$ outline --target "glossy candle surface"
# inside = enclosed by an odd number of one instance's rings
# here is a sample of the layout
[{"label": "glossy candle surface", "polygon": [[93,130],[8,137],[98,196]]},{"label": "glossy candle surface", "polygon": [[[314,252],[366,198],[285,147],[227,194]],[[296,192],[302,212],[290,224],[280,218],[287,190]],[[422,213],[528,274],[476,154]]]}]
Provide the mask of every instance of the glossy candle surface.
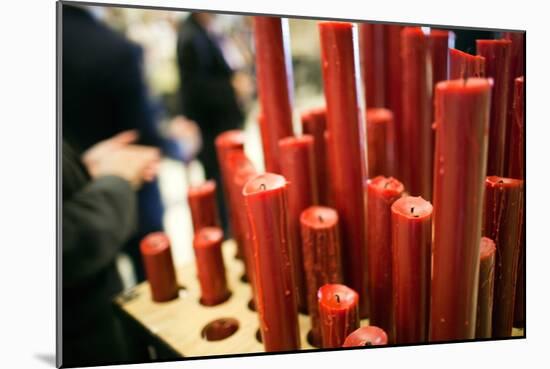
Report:
[{"label": "glossy candle surface", "polygon": [[396,164],[395,143],[395,130],[393,114],[390,110],[382,108],[371,108],[366,110],[366,114],[368,149],[368,162],[369,176],[373,178],[380,175],[389,176],[394,173],[394,165]]},{"label": "glossy candle surface", "polygon": [[299,310],[304,313],[309,312],[308,307],[305,278],[301,237],[300,218],[301,212],[310,206],[318,203],[318,198],[315,177],[316,170],[314,159],[314,154],[313,137],[309,135],[297,137],[290,137],[279,140],[279,151],[281,167],[281,173],[287,181],[288,207],[289,211],[288,216],[292,249],[291,250],[293,256],[296,282],[298,293],[297,298]]},{"label": "glossy candle surface", "polygon": [[410,194],[414,196],[420,196],[431,200],[433,168],[432,93],[431,65],[429,61],[429,39],[423,32],[420,27],[405,27],[401,33],[403,65],[402,83],[403,101],[403,118],[401,131],[403,155],[401,159],[402,167],[400,178]]},{"label": "glossy candle surface", "polygon": [[487,168],[487,176],[495,175],[503,177],[505,164],[506,146],[507,108],[511,55],[511,41],[507,40],[476,40],[477,54],[485,57],[486,73],[486,77],[493,79],[494,86],[491,97],[491,106],[489,134],[489,144]]},{"label": "glossy candle surface", "polygon": [[360,295],[366,297],[361,299],[360,313],[362,317],[367,315],[366,258],[366,205],[363,187],[368,176],[367,167],[366,132],[362,114],[359,108],[359,77],[356,62],[357,51],[354,42],[355,26],[350,23],[338,22],[320,22],[319,27],[321,46],[323,79],[327,111],[327,123],[330,134],[328,152],[330,162],[331,190],[335,208],[338,212],[342,233],[344,281]]},{"label": "glossy candle surface", "polygon": [[492,334],[493,338],[509,337],[512,332],[516,283],[522,234],[523,204],[524,192],[522,180],[491,176],[486,178],[485,206],[483,235],[494,240],[496,247],[494,302],[492,321]]},{"label": "glossy candle surface", "polygon": [[388,344],[388,338],[386,332],[380,328],[375,326],[366,326],[357,329],[349,335],[344,342],[343,347],[354,347],[386,345]]},{"label": "glossy candle surface", "polygon": [[359,327],[359,315],[358,311],[359,295],[353,290],[345,285],[337,284],[327,284],[318,289],[318,301],[320,318],[322,342],[322,348],[332,348],[341,347],[347,336]]},{"label": "glossy candle surface", "polygon": [[368,242],[367,246],[369,309],[369,323],[380,327],[386,331],[392,341],[393,333],[392,280],[392,247],[391,208],[393,203],[402,196],[405,187],[396,179],[379,176],[369,181],[368,186]]},{"label": "glossy candle surface", "polygon": [[454,32],[445,30],[431,29],[429,37],[430,47],[430,54],[432,69],[432,80],[434,87],[437,82],[449,79],[449,44],[453,43],[455,36]]},{"label": "glossy candle surface", "polygon": [[508,177],[512,178],[521,179],[525,179],[525,124],[524,119],[525,115],[524,104],[524,96],[525,92],[524,79],[523,77],[519,77],[514,80],[514,91],[513,106],[511,118],[508,152],[509,152],[508,169]]},{"label": "glossy candle surface", "polygon": [[431,245],[432,205],[420,197],[405,196],[394,202],[391,208],[392,214],[392,255],[393,309],[395,316],[395,343],[399,344],[427,342],[428,334],[429,311],[430,297],[431,257]]},{"label": "glossy candle surface", "polygon": [[308,304],[312,324],[311,335],[312,343],[316,346],[320,346],[321,340],[321,336],[319,320],[319,310],[317,300],[317,293],[320,287],[326,284],[342,283],[341,252],[340,238],[337,212],[331,208],[319,206],[312,206],[302,212],[300,217],[302,241],[306,279]]},{"label": "glossy candle surface", "polygon": [[319,204],[326,205],[330,203],[328,166],[327,157],[327,147],[324,135],[326,131],[326,109],[324,107],[307,110],[301,114],[301,121],[303,134],[308,134],[313,136],[314,144],[317,189],[318,189]]},{"label": "glossy candle surface", "polygon": [[495,255],[496,251],[495,243],[490,239],[482,236],[480,244],[480,263],[478,295],[476,321],[476,338],[491,338],[492,332],[492,316],[494,292]]},{"label": "glossy candle surface", "polygon": [[189,188],[187,196],[189,206],[193,225],[193,229],[195,233],[200,229],[206,227],[216,227],[220,225],[218,211],[216,201],[216,182],[213,180],[209,180],[200,185]]},{"label": "glossy candle surface", "polygon": [[365,93],[365,106],[368,108],[382,108],[386,106],[385,99],[385,58],[383,46],[384,46],[384,25],[372,23],[361,23],[359,27],[360,36],[359,34],[361,57],[361,69]]},{"label": "glossy candle surface", "polygon": [[288,20],[276,17],[255,16],[254,21],[254,34],[256,59],[256,78],[259,98],[263,119],[260,125],[265,166],[267,172],[280,173],[280,168],[278,150],[278,140],[293,135],[291,103],[292,73],[290,69],[290,48],[283,34],[283,26]]},{"label": "glossy candle surface", "polygon": [[223,231],[217,227],[206,227],[198,231],[195,235],[193,242],[198,280],[201,288],[201,298],[200,300],[203,305],[210,306],[216,305],[227,300],[230,294],[227,284],[226,275],[222,252]]},{"label": "glossy candle surface", "polygon": [[485,58],[482,56],[469,54],[457,49],[451,48],[449,51],[449,79],[459,79],[477,77],[485,77]]},{"label": "glossy candle surface", "polygon": [[284,177],[273,173],[265,173],[257,176],[252,179],[244,186],[243,190],[249,223],[251,228],[254,257],[256,297],[262,340],[266,351],[298,350],[300,346],[296,292],[292,266],[292,261],[288,219],[287,188],[287,183]]},{"label": "glossy candle surface", "polygon": [[430,323],[430,341],[470,339],[475,337],[475,316],[476,310],[479,264],[479,241],[481,237],[481,229],[487,154],[487,139],[491,85],[489,80],[472,78],[465,80],[442,81],[436,85],[436,114],[435,121],[437,154],[434,171],[433,228],[434,233]]},{"label": "glossy candle surface", "polygon": [[168,237],[162,231],[149,234],[143,238],[140,244],[140,249],[147,279],[149,283],[153,301],[159,302],[163,302],[175,299],[178,295],[179,288],[177,281]]}]

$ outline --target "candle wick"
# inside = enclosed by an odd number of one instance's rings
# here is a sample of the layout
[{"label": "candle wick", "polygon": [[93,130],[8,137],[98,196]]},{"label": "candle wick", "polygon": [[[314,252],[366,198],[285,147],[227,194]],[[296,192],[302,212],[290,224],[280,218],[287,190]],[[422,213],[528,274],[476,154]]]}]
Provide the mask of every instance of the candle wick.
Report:
[{"label": "candle wick", "polygon": [[364,346],[372,346],[372,342],[370,341],[365,341],[364,344]]},{"label": "candle wick", "polygon": [[414,207],[411,207],[410,211],[412,215],[414,212]]},{"label": "candle wick", "polygon": [[325,222],[324,221],[323,217],[320,215],[318,215],[318,218],[321,223]]},{"label": "candle wick", "polygon": [[501,184],[505,183],[504,182],[501,178],[498,183]]},{"label": "candle wick", "polygon": [[387,188],[390,183],[389,181],[385,183],[384,188],[385,190]]},{"label": "candle wick", "polygon": [[335,297],[337,301],[337,303],[340,303],[340,298],[338,294],[335,294]]},{"label": "candle wick", "polygon": [[266,185],[262,183],[261,185],[260,183],[259,189],[262,190],[266,190]]}]

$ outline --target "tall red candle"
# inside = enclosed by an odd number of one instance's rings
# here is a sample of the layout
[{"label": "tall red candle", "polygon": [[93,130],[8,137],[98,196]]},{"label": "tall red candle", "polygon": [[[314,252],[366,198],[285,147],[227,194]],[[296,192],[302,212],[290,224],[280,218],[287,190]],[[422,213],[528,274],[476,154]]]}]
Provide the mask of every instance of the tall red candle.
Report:
[{"label": "tall red candle", "polygon": [[514,81],[513,113],[511,117],[511,120],[508,151],[509,155],[509,160],[508,175],[510,178],[523,179],[525,178],[525,128],[524,119],[525,115],[524,106],[524,95],[525,91],[524,82],[524,77],[517,77]]},{"label": "tall red candle", "polygon": [[318,203],[318,199],[316,183],[316,171],[314,159],[314,154],[313,137],[308,135],[297,137],[287,137],[279,141],[279,151],[281,167],[281,174],[285,177],[288,182],[288,207],[289,211],[288,216],[292,249],[291,250],[294,262],[295,277],[298,293],[297,298],[299,310],[305,313],[309,312],[308,308],[302,246],[300,230],[300,216],[303,210]]},{"label": "tall red candle", "polygon": [[155,232],[147,235],[140,243],[140,249],[147,279],[149,283],[153,301],[158,302],[165,302],[176,298],[179,290],[170,247],[170,242],[167,236],[161,232]]},{"label": "tall red candle", "polygon": [[368,186],[368,227],[367,231],[368,241],[367,254],[368,268],[369,318],[370,324],[380,327],[386,331],[392,341],[394,334],[394,329],[392,299],[392,247],[391,208],[393,203],[402,196],[405,187],[396,179],[379,176],[369,181]]},{"label": "tall red candle", "polygon": [[392,111],[382,108],[371,108],[366,110],[366,114],[368,149],[368,164],[369,176],[373,178],[380,175],[389,176],[394,173],[394,166],[396,163],[395,140],[395,129],[393,115]]},{"label": "tall red candle", "polygon": [[519,260],[522,232],[523,201],[524,197],[522,180],[491,176],[486,178],[485,207],[483,230],[483,235],[495,241],[496,247],[495,279],[494,302],[492,322],[492,337],[497,338],[510,336],[512,332],[516,281]]},{"label": "tall red candle", "polygon": [[215,227],[220,225],[218,211],[216,201],[216,182],[213,180],[209,180],[200,185],[189,188],[187,196],[189,206],[193,225],[193,229],[195,233],[200,229],[206,227]]},{"label": "tall red candle", "polygon": [[487,175],[491,175],[504,176],[504,170],[506,149],[507,105],[511,56],[511,41],[507,40],[476,40],[477,54],[485,57],[486,73],[486,77],[492,78],[494,82],[494,86],[491,99],[491,107],[489,133],[489,146],[487,168]]},{"label": "tall red candle", "polygon": [[369,346],[388,345],[388,338],[386,332],[380,328],[375,326],[366,326],[359,328],[353,332],[346,338],[342,347],[356,347]]},{"label": "tall red candle", "polygon": [[384,41],[385,26],[381,24],[371,23],[361,23],[359,29],[360,33],[359,37],[361,54],[361,67],[363,82],[366,91],[365,96],[365,106],[368,108],[382,108],[386,106],[385,97],[386,92],[385,89],[385,56],[383,51]]},{"label": "tall red candle", "polygon": [[216,305],[225,301],[229,298],[230,294],[227,284],[225,268],[223,260],[222,251],[223,231],[217,227],[207,227],[199,230],[195,235],[193,242],[193,247],[195,255],[197,275],[201,289],[201,296],[200,300],[203,305],[210,306]]},{"label": "tall red candle", "polygon": [[476,338],[491,338],[492,330],[492,318],[494,291],[495,256],[496,250],[495,243],[490,239],[482,236],[480,244],[480,256],[479,277],[477,306],[476,323]]},{"label": "tall red candle", "polygon": [[454,44],[455,33],[451,31],[435,29],[431,29],[429,37],[431,62],[432,68],[432,82],[434,87],[437,82],[449,79],[449,51],[450,45]]},{"label": "tall red candle", "polygon": [[316,178],[319,200],[319,204],[326,205],[330,205],[330,198],[328,182],[329,181],[327,157],[327,147],[324,136],[326,129],[326,110],[323,106],[322,108],[311,109],[303,112],[301,116],[302,130],[304,134],[308,134],[313,136],[316,168]]},{"label": "tall red candle", "polygon": [[487,133],[488,129],[491,86],[491,80],[473,78],[465,80],[455,80],[439,82],[436,87],[436,112],[435,121],[437,154],[434,171],[433,255],[430,322],[430,341],[470,339],[475,337],[475,319],[477,298],[479,255],[479,243],[481,232],[484,186],[487,156]]},{"label": "tall red candle", "polygon": [[244,186],[243,190],[249,223],[251,228],[254,257],[256,297],[257,308],[259,315],[261,336],[266,351],[273,351],[296,350],[300,348],[297,302],[292,261],[288,219],[287,188],[287,183],[284,177],[273,173],[265,173],[257,176],[252,179]]},{"label": "tall red candle", "polygon": [[288,42],[284,36],[283,27],[288,21],[275,17],[254,16],[254,32],[256,59],[256,75],[259,97],[263,118],[260,125],[266,171],[280,173],[280,169],[278,149],[278,139],[293,135],[291,103],[292,90],[292,76]]},{"label": "tall red candle", "polygon": [[302,212],[300,217],[302,241],[304,257],[304,267],[306,276],[307,294],[310,317],[311,317],[311,335],[312,343],[316,346],[320,346],[321,340],[317,294],[319,288],[326,284],[337,283],[342,283],[341,252],[340,236],[338,225],[338,216],[336,211],[331,208],[319,206],[311,206]]},{"label": "tall red candle", "polygon": [[401,159],[403,164],[401,174],[402,181],[411,195],[424,197],[431,200],[433,167],[432,122],[432,110],[431,106],[432,98],[431,64],[429,62],[429,39],[423,32],[420,27],[405,27],[402,32],[403,82],[402,88],[403,94],[403,102],[402,141],[403,155]]},{"label": "tall red candle", "polygon": [[485,77],[485,58],[482,56],[469,54],[459,50],[452,48],[449,51],[449,79],[459,79],[477,77]]},{"label": "tall red candle", "polygon": [[327,284],[318,289],[318,302],[321,328],[322,348],[332,348],[341,347],[347,336],[359,327],[359,314],[358,310],[359,300],[359,295],[352,289],[344,285],[338,284]]},{"label": "tall red candle", "polygon": [[[330,173],[331,177],[331,189],[335,208],[339,214],[342,233],[344,279],[346,284],[358,292],[361,297],[367,294],[366,280],[366,233],[366,204],[363,187],[368,176],[367,167],[366,134],[359,102],[359,76],[356,63],[357,47],[354,43],[356,36],[355,26],[350,23],[338,22],[320,22],[319,26],[322,57],[322,66],[327,113],[327,121],[330,134],[328,150],[331,163]],[[360,316],[367,316],[367,298],[360,300]]]},{"label": "tall red candle", "polygon": [[393,310],[395,314],[395,342],[399,344],[425,342],[428,336],[431,266],[431,245],[432,205],[420,197],[413,197],[407,196],[395,201],[392,206],[392,252]]}]

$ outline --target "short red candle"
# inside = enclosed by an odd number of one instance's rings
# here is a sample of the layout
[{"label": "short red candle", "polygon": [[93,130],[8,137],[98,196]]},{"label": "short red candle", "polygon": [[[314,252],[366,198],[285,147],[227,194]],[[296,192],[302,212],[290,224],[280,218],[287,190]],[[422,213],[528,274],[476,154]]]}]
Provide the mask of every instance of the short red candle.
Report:
[{"label": "short red candle", "polygon": [[207,227],[200,230],[196,233],[193,242],[193,247],[195,255],[197,272],[199,282],[201,289],[201,304],[208,306],[216,305],[225,301],[229,298],[230,294],[227,284],[226,275],[222,252],[223,231],[217,227]]},{"label": "short red candle", "polygon": [[290,69],[291,64],[289,52],[290,48],[283,36],[283,22],[287,21],[276,17],[255,16],[254,21],[254,32],[256,59],[256,74],[259,99],[263,118],[260,125],[266,171],[280,173],[280,168],[278,150],[278,139],[293,135],[291,103],[292,73]]},{"label": "short red candle", "polygon": [[487,176],[494,175],[503,176],[505,163],[506,147],[507,108],[511,55],[511,41],[507,40],[476,40],[477,54],[485,57],[486,73],[486,77],[492,78],[494,82],[494,86],[491,98],[491,107],[489,133],[489,146],[487,168]]},{"label": "short red candle", "polygon": [[385,60],[384,53],[382,48],[384,44],[384,25],[372,23],[361,23],[359,29],[360,33],[359,35],[361,55],[361,62],[363,83],[365,87],[365,106],[368,108],[382,108],[386,106],[385,99]]},{"label": "short red candle", "polygon": [[[328,150],[330,161],[331,190],[335,208],[340,218],[343,248],[342,252],[344,277],[345,282],[362,296],[367,294],[366,277],[366,223],[364,186],[368,177],[366,143],[366,127],[362,121],[364,118],[359,108],[359,76],[355,59],[357,49],[354,43],[355,26],[351,23],[339,22],[319,22],[322,59],[322,67],[327,113],[327,122],[330,135]],[[360,313],[362,317],[368,314],[366,299],[360,301]]]},{"label": "short red candle", "polygon": [[369,346],[388,345],[388,338],[386,332],[382,329],[378,327],[374,326],[366,326],[357,329],[349,335],[344,342],[343,347],[358,347]]},{"label": "short red candle", "polygon": [[431,241],[432,205],[420,197],[412,197],[408,196],[401,198],[394,202],[391,208],[392,212],[392,254],[393,310],[395,314],[395,342],[399,344],[425,342],[428,337],[431,265]]},{"label": "short red candle", "polygon": [[484,185],[486,169],[491,81],[484,79],[471,78],[464,80],[441,81],[436,86],[436,111],[435,122],[437,151],[434,171],[433,228],[434,238],[433,245],[430,326],[430,341],[470,339],[475,338],[475,325],[479,264],[479,242],[481,235]]},{"label": "short red candle", "polygon": [[476,322],[476,338],[491,338],[492,330],[492,316],[494,291],[495,254],[496,250],[495,243],[490,239],[482,236],[480,244],[480,256],[479,277]]},{"label": "short red candle", "polygon": [[216,227],[220,225],[218,211],[216,201],[216,182],[213,180],[209,180],[200,185],[189,188],[187,196],[189,206],[193,225],[193,229],[195,233],[200,229],[206,227]]},{"label": "short red candle", "polygon": [[495,241],[496,247],[495,279],[494,302],[492,322],[492,334],[493,338],[507,337],[511,335],[513,323],[515,292],[522,234],[523,201],[524,197],[523,182],[522,180],[491,176],[486,178],[485,207],[483,230],[483,235]]},{"label": "short red candle", "polygon": [[297,298],[299,311],[305,313],[309,312],[306,288],[301,237],[300,222],[300,216],[303,210],[318,203],[318,197],[316,183],[316,171],[314,159],[314,154],[313,137],[308,135],[297,137],[287,137],[279,141],[279,150],[281,169],[281,174],[285,177],[288,182],[288,207],[289,211],[288,216],[292,249],[291,249],[295,274],[295,279],[298,291]]},{"label": "short red candle", "polygon": [[388,176],[394,174],[394,164],[396,163],[395,142],[395,130],[393,114],[390,110],[382,108],[367,109],[366,114],[368,149],[368,164],[369,176],[373,178],[380,175]]},{"label": "short red candle", "polygon": [[255,273],[256,300],[259,317],[262,340],[266,351],[273,351],[296,350],[300,348],[298,317],[295,282],[293,276],[292,261],[288,219],[287,190],[287,183],[284,177],[273,173],[265,173],[257,176],[252,179],[244,186],[243,190],[249,223],[251,227]]},{"label": "short red candle", "polygon": [[525,115],[524,106],[524,77],[519,77],[514,80],[514,94],[513,105],[510,128],[509,143],[509,160],[508,175],[510,178],[523,179],[525,178],[525,130],[524,119]]},{"label": "short red candle", "polygon": [[401,159],[402,164],[401,179],[410,194],[416,196],[421,196],[427,199],[431,199],[432,188],[433,162],[432,100],[431,64],[429,64],[429,39],[423,32],[420,27],[405,27],[402,32],[403,82],[402,88],[403,94],[403,119],[400,133],[402,140],[403,155]]},{"label": "short red candle", "polygon": [[367,254],[368,268],[369,320],[371,324],[380,327],[386,331],[392,340],[394,329],[392,299],[392,266],[391,225],[391,207],[394,202],[401,197],[404,191],[404,186],[396,179],[379,176],[369,181],[368,186],[368,241]]},{"label": "short red candle", "polygon": [[358,310],[359,300],[359,295],[353,290],[345,285],[337,284],[327,284],[318,289],[318,300],[321,328],[322,348],[332,348],[341,347],[347,336],[359,327],[359,314]]},{"label": "short red candle", "polygon": [[316,169],[316,179],[319,199],[319,203],[323,205],[330,205],[329,181],[327,157],[327,147],[324,136],[326,129],[326,110],[323,106],[322,108],[311,109],[303,112],[301,116],[302,130],[304,134],[312,135],[314,140],[315,163]]},{"label": "short red candle", "polygon": [[482,56],[469,54],[457,49],[451,48],[449,52],[449,79],[459,79],[477,77],[485,77],[485,58]]},{"label": "short red candle", "polygon": [[319,288],[326,284],[342,282],[341,255],[341,247],[337,212],[332,208],[317,206],[312,206],[303,211],[300,217],[303,252],[304,254],[304,267],[306,276],[307,294],[309,310],[312,324],[311,336],[312,342],[315,346],[320,346],[321,340],[321,336],[319,320],[319,312],[317,294]]},{"label": "short red candle", "polygon": [[140,244],[140,249],[147,279],[149,283],[153,301],[158,302],[163,302],[175,299],[178,295],[179,288],[177,281],[168,237],[163,232],[155,232],[149,234],[143,238]]}]

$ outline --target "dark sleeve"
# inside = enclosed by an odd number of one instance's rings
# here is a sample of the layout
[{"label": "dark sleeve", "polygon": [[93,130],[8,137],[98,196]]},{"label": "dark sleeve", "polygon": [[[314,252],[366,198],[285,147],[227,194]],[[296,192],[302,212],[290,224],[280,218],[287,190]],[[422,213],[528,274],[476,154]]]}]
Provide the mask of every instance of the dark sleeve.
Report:
[{"label": "dark sleeve", "polygon": [[114,260],[117,253],[134,230],[137,212],[136,197],[128,182],[119,177],[111,176],[106,176],[89,183],[69,199],[64,200],[62,209],[63,255],[63,281],[64,287],[71,287],[91,277]]}]

